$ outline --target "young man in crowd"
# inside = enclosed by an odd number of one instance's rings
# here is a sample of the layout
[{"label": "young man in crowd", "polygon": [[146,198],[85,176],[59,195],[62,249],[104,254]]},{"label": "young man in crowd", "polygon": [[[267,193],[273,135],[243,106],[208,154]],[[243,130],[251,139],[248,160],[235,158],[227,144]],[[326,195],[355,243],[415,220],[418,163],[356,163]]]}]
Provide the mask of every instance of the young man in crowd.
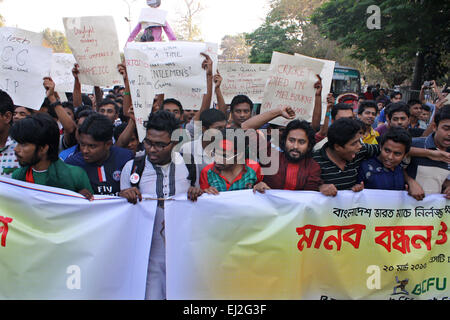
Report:
[{"label": "young man in crowd", "polygon": [[214,153],[214,162],[204,168],[201,173],[200,180],[200,187],[205,193],[218,195],[219,192],[249,189],[253,189],[263,178],[260,165],[256,162],[249,159],[246,155],[248,148],[248,142],[243,150],[238,149],[239,143],[236,134],[232,139],[225,136],[229,133],[235,131],[232,129],[222,131],[222,139],[216,146]]},{"label": "young man in crowd", "polygon": [[146,155],[126,163],[123,169],[120,179],[121,190],[119,196],[126,198],[132,204],[142,200],[142,194],[146,194],[158,200],[151,245],[145,299],[158,300],[166,298],[165,244],[164,227],[164,199],[180,194],[188,193],[188,198],[194,201],[203,193],[196,185],[195,177],[178,153],[172,151],[177,142],[171,139],[172,133],[179,128],[179,121],[168,111],[161,110],[151,114],[146,124],[146,136],[144,140]]},{"label": "young man in crowd", "polygon": [[[348,118],[352,119],[354,118],[353,107],[352,105],[344,103],[339,103],[332,106],[331,109],[330,116],[331,114],[331,123],[333,123],[337,120],[341,119],[342,118]],[[314,146],[314,151],[318,150],[321,148],[327,143],[328,139],[324,138]],[[326,137],[328,130],[328,125],[325,130],[318,131],[320,135],[325,135]],[[327,117],[326,116],[325,121],[327,121]]]},{"label": "young man in crowd", "polygon": [[[216,109],[209,109],[204,111],[200,115],[200,120],[202,127],[202,135],[197,139],[183,144],[180,149],[180,153],[183,157],[185,162],[188,161],[194,161],[196,166],[197,182],[200,178],[200,174],[204,167],[214,162],[213,156],[211,158],[211,153],[206,151],[210,145],[214,142],[212,129],[220,131],[226,128],[227,121],[225,115],[220,111]],[[206,131],[207,133],[205,138]]]},{"label": "young man in crowd", "polygon": [[231,123],[227,126],[230,128],[241,128],[242,123],[249,119],[252,115],[253,103],[247,96],[243,95],[236,95],[232,100],[230,104]]},{"label": "young man in crowd", "polygon": [[18,143],[10,137],[10,129],[12,125],[13,121],[14,107],[13,101],[9,95],[4,91],[0,89],[0,176],[10,178],[12,174],[19,166],[18,160],[15,155],[14,149]]},{"label": "young man in crowd", "polygon": [[[417,181],[423,189],[425,194],[440,193],[444,193],[450,199],[450,180],[448,180],[449,170],[448,161],[441,161],[423,157],[413,156],[407,170],[408,175]],[[450,152],[450,105],[446,105],[437,111],[434,117],[433,129],[433,133],[426,137],[414,138],[412,144],[413,147],[429,150],[439,150],[445,152]]]},{"label": "young man in crowd", "polygon": [[110,195],[117,195],[120,191],[120,177],[122,169],[126,162],[133,158],[133,153],[129,150],[113,146],[112,140],[113,134],[113,125],[109,119],[101,114],[90,114],[84,121],[78,129],[79,137],[79,147],[80,151],[72,155],[65,160],[66,163],[82,167],[87,173],[93,190],[95,194]]},{"label": "young man in crowd", "polygon": [[14,124],[11,130],[11,135],[17,144],[14,150],[21,167],[13,173],[12,178],[32,183],[65,189],[80,193],[90,200],[93,199],[91,187],[86,173],[80,168],[66,164],[58,158],[59,132],[57,124],[49,115],[42,113],[37,113]]},{"label": "young man in crowd", "polygon": [[115,101],[106,99],[99,104],[98,105],[98,111],[99,113],[104,115],[105,116],[112,122],[114,126],[117,126],[121,124],[121,120],[119,118],[119,107]]},{"label": "young man in crowd", "polygon": [[165,110],[172,113],[179,122],[181,123],[181,122],[183,118],[183,113],[184,113],[182,105],[178,100],[171,98],[167,99],[165,99],[162,104],[162,110]]},{"label": "young man in crowd", "polygon": [[[292,120],[295,116],[295,112],[289,107],[282,107],[255,116],[243,123],[242,127],[246,129],[256,129],[260,127],[264,124],[280,116],[286,119],[291,120],[283,131],[280,138],[280,151],[272,147],[270,151],[273,161],[278,161],[278,171],[272,175],[264,175],[263,182],[259,183],[255,186],[254,190],[264,193],[267,189],[304,190],[312,190],[319,191],[319,188],[322,183],[320,176],[320,167],[312,158],[312,151],[316,140],[315,133],[310,124],[303,120]],[[264,143],[259,143],[259,147],[263,147]],[[271,162],[265,166],[274,165]],[[276,156],[272,156],[272,153],[276,153]]]},{"label": "young man in crowd", "polygon": [[363,101],[360,105],[358,109],[358,117],[364,124],[365,130],[363,136],[363,142],[370,144],[378,144],[376,139],[380,134],[374,130],[372,126],[378,113],[378,109],[376,103],[373,101]]},{"label": "young man in crowd", "polygon": [[364,188],[369,189],[394,190],[408,190],[410,195],[417,200],[422,200],[424,196],[422,188],[411,178],[406,174],[400,164],[410,149],[412,140],[410,134],[403,128],[399,126],[393,126],[384,134],[380,138],[379,144],[381,150],[379,155],[363,161],[360,167],[358,181],[359,183],[363,182]]},{"label": "young man in crowd", "polygon": [[407,102],[410,109],[410,117],[409,122],[410,122],[409,126],[410,128],[414,128],[427,129],[427,124],[419,119],[421,117],[422,111],[422,105],[420,101],[418,100],[412,99]]},{"label": "young man in crowd", "polygon": [[324,184],[320,187],[320,191],[327,196],[333,196],[337,195],[338,190],[352,190],[357,193],[362,190],[364,186],[357,181],[359,167],[362,161],[379,154],[379,146],[375,144],[362,144],[361,127],[357,120],[346,118],[342,118],[333,122],[328,131],[328,142],[320,149],[314,152],[313,158],[319,165],[321,169],[321,177]]},{"label": "young man in crowd", "polygon": [[15,106],[13,117],[13,121],[16,122],[27,117],[27,116],[31,116],[35,111],[32,109],[25,107],[19,106]]}]

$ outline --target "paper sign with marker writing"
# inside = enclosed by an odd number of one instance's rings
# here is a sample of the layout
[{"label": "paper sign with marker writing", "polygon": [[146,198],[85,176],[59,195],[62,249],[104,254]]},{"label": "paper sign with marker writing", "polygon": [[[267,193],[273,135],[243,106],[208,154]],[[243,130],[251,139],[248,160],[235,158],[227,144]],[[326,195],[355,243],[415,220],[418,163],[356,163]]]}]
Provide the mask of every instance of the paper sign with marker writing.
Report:
[{"label": "paper sign with marker writing", "polygon": [[123,79],[117,69],[117,65],[121,63],[118,39],[115,24],[113,18],[109,16],[99,16],[96,17],[63,18],[64,25],[69,47],[70,47],[76,60],[80,67],[80,73],[79,77],[81,83],[94,86],[102,86],[123,85]]},{"label": "paper sign with marker writing", "polygon": [[13,100],[14,104],[34,109],[39,110],[45,98],[45,90],[43,86],[43,78],[50,75],[52,49],[43,47],[20,44],[16,42],[11,42],[4,39],[0,39],[0,88],[8,93]]},{"label": "paper sign with marker writing", "polygon": [[132,105],[134,113],[138,135],[139,141],[141,141],[145,138],[146,132],[144,125],[144,121],[147,121],[148,117],[152,110],[153,102],[155,96],[155,92],[149,84],[151,83],[146,74],[147,70],[143,63],[128,63],[128,61],[146,61],[147,57],[146,54],[138,50],[131,49],[126,47],[124,51],[126,62],[127,60],[127,72],[130,88],[130,92],[132,99]]},{"label": "paper sign with marker writing", "polygon": [[167,17],[167,11],[159,9],[153,8],[145,8],[143,9],[142,9],[138,20],[143,26],[145,28],[149,26],[165,26]]},{"label": "paper sign with marker writing", "polygon": [[[179,100],[185,110],[200,110],[201,106],[203,100],[204,92],[195,92],[184,87],[180,87],[170,91],[170,97]],[[218,64],[218,45],[215,43],[206,43],[206,49],[205,53],[209,55],[213,63],[212,69],[214,75],[216,71]],[[215,97],[214,90],[214,85],[213,88],[212,97]],[[211,104],[213,103],[213,99],[211,99]]]},{"label": "paper sign with marker writing", "polygon": [[320,75],[322,79],[322,122],[325,117],[327,102],[327,94],[330,93],[331,89],[332,79],[334,71],[335,63],[335,61],[328,60],[309,57],[295,53],[295,56],[299,56],[312,59],[323,62],[325,64],[324,65],[320,74]]},{"label": "paper sign with marker writing", "polygon": [[43,41],[43,34],[17,28],[9,27],[0,27],[0,38],[10,42],[17,43],[25,45],[41,46]]},{"label": "paper sign with marker writing", "polygon": [[219,71],[223,79],[221,86],[221,90],[226,103],[230,103],[234,96],[239,95],[246,95],[255,103],[260,103],[263,101],[265,85],[268,77],[268,72],[269,64],[249,64],[227,63],[219,64]]},{"label": "paper sign with marker writing", "polygon": [[[55,87],[56,91],[61,92],[72,92],[74,87],[74,78],[72,74],[72,69],[76,62],[74,57],[72,54],[62,53],[53,53],[52,58],[51,77],[55,83]],[[84,93],[93,93],[93,86],[81,84],[81,91]]]},{"label": "paper sign with marker writing", "polygon": [[206,51],[206,43],[177,41],[175,42],[136,42],[128,43],[125,50],[130,49],[136,50],[145,54],[145,59],[135,59],[129,55],[126,62],[127,66],[138,65],[143,66],[146,71],[143,76],[146,80],[153,91],[158,94],[165,94],[169,95],[176,90],[183,88],[191,92],[197,92],[206,93],[206,74],[201,66],[204,58],[200,53]]},{"label": "paper sign with marker writing", "polygon": [[[296,112],[296,117],[307,121],[311,121],[314,104],[315,94],[314,84],[317,80],[316,74],[320,74],[322,70],[324,63],[310,58],[298,57],[291,55],[273,52],[272,59],[269,70],[269,77],[266,83],[264,94],[264,99],[261,108],[261,113],[284,106],[289,106]],[[288,124],[289,120],[279,117],[269,123],[284,126]]]}]

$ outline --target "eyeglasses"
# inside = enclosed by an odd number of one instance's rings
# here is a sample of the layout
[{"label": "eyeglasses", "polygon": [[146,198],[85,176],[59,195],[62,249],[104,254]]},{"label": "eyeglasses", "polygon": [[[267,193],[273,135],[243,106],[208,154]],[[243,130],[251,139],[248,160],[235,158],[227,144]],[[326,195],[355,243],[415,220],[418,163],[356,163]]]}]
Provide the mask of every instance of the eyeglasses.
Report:
[{"label": "eyeglasses", "polygon": [[156,150],[160,151],[168,146],[172,143],[172,141],[168,143],[157,142],[153,142],[146,138],[144,138],[143,142],[150,148],[154,147]]}]

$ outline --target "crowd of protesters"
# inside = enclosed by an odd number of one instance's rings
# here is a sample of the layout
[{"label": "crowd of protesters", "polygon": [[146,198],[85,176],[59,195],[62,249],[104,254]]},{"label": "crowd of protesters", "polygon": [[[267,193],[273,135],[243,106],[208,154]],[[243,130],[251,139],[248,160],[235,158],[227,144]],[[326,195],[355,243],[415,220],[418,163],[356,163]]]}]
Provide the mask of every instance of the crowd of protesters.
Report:
[{"label": "crowd of protesters", "polygon": [[[138,136],[126,67],[122,64],[117,67],[124,79],[125,87],[116,87],[105,94],[100,88],[95,87],[95,93],[87,95],[81,93],[78,64],[72,70],[75,81],[73,93],[67,93],[68,102],[62,102],[55,90],[55,84],[51,78],[44,78],[42,84],[47,96],[39,111],[15,104],[7,93],[0,90],[0,176],[73,191],[92,201],[95,195],[109,195],[123,197],[134,204],[143,200],[143,194],[158,201],[148,271],[146,299],[165,299],[164,199],[184,193],[194,202],[205,193],[214,195],[228,191],[250,189],[262,193],[272,189],[317,191],[328,197],[334,197],[342,190],[360,191],[364,189],[403,190],[420,202],[427,194],[441,194],[450,199],[450,185],[448,173],[450,158],[450,105],[445,103],[449,88],[440,89],[434,81],[431,88],[438,96],[434,103],[425,102],[424,86],[417,100],[403,101],[401,92],[393,92],[388,96],[382,88],[371,88],[359,99],[356,106],[345,102],[337,103],[332,93],[328,93],[324,120],[322,126],[322,85],[320,76],[314,85],[315,101],[312,122],[296,119],[295,112],[288,106],[255,115],[253,102],[245,95],[237,95],[227,106],[220,90],[222,79],[219,73],[213,74],[211,58],[205,54],[202,66],[206,72],[207,90],[199,110],[192,110],[175,99],[161,95],[155,97],[152,111],[145,123],[145,136],[141,141]],[[270,121],[279,117],[289,120],[286,126],[273,125]],[[270,162],[264,161],[259,157],[262,153],[270,155]],[[211,108],[213,91],[216,96],[215,108]],[[244,142],[239,143],[239,133],[244,133]],[[256,153],[248,152],[253,148],[258,149]],[[183,134],[174,136],[182,128]],[[274,173],[267,169],[276,168]]]}]

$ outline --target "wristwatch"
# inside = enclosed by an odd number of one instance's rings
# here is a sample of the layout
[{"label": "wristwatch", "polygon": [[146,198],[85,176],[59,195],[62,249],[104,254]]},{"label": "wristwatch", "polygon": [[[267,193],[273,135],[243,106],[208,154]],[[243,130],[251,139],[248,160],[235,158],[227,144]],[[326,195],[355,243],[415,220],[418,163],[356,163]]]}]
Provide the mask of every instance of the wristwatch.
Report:
[{"label": "wristwatch", "polygon": [[56,106],[61,105],[62,105],[62,104],[59,100],[49,105],[50,108],[54,109]]}]

